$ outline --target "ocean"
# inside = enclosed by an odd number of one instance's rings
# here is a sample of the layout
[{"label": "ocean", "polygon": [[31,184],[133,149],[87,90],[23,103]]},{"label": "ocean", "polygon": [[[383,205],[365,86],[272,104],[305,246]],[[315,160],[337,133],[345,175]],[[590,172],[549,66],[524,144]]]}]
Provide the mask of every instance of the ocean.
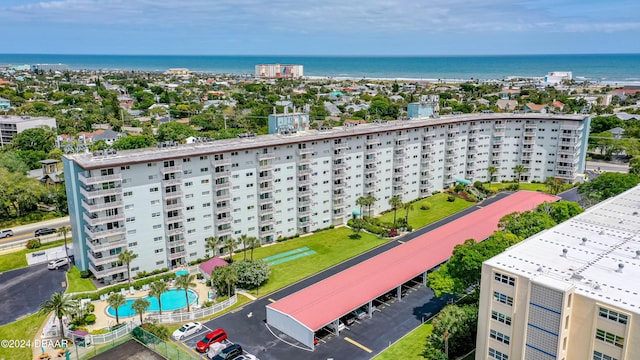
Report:
[{"label": "ocean", "polygon": [[0,54],[0,65],[41,64],[64,63],[74,70],[109,70],[164,71],[170,68],[187,68],[192,71],[225,74],[253,74],[255,65],[263,63],[298,64],[304,65],[304,75],[311,77],[352,78],[358,79],[371,78],[434,80],[506,79],[510,77],[543,77],[550,71],[572,71],[575,80],[580,81],[586,80],[605,83],[640,84],[640,54],[543,55],[483,56],[342,56],[195,56],[135,55],[64,55],[42,54]]}]

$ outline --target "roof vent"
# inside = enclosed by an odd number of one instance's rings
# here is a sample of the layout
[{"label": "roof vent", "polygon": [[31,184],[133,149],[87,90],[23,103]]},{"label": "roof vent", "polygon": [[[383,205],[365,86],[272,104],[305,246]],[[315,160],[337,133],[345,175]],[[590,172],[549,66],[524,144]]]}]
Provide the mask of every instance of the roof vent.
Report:
[{"label": "roof vent", "polygon": [[634,211],[632,214],[632,215],[637,216],[639,214],[638,211]]},{"label": "roof vent", "polygon": [[594,289],[599,290],[601,290],[601,288],[600,284],[595,283],[597,284],[595,285]]},{"label": "roof vent", "polygon": [[568,253],[568,249],[564,248],[562,251],[562,255],[560,256],[565,257],[566,257],[567,253]]},{"label": "roof vent", "polygon": [[619,224],[623,224],[624,222],[624,220],[620,220],[619,223]]},{"label": "roof vent", "polygon": [[635,259],[640,259],[640,250],[636,250],[635,254],[636,252],[636,254],[634,258]]},{"label": "roof vent", "polygon": [[604,229],[603,231],[602,229],[599,233],[599,235],[604,235],[605,233]]},{"label": "roof vent", "polygon": [[543,266],[539,266],[537,270],[538,272],[542,272],[545,270],[541,267]]},{"label": "roof vent", "polygon": [[624,265],[623,263],[619,263],[618,266],[618,270],[617,268],[616,272],[621,273],[622,273],[623,267],[624,269]]},{"label": "roof vent", "polygon": [[581,239],[582,241],[581,245],[586,245],[588,239],[585,237],[584,237]]}]

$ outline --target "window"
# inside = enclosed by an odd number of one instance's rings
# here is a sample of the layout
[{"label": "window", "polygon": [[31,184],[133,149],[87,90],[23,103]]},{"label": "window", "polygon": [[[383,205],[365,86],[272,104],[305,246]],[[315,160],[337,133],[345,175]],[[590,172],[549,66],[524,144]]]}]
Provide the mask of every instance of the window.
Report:
[{"label": "window", "polygon": [[133,222],[135,221],[135,217],[128,217],[130,218],[126,218],[126,222],[128,223],[129,222]]},{"label": "window", "polygon": [[201,184],[208,184],[209,183],[209,179],[203,179],[205,180],[201,180]]},{"label": "window", "polygon": [[495,280],[508,285],[513,286],[515,285],[515,278],[496,272],[495,274],[494,272],[494,278]]},{"label": "window", "polygon": [[163,252],[164,249],[160,248],[159,249],[155,249],[155,253],[159,253]]},{"label": "window", "polygon": [[596,335],[596,339],[607,343],[612,344],[620,348],[624,347],[624,338],[597,328]]},{"label": "window", "polygon": [[502,294],[498,292],[494,292],[494,294],[493,296],[495,301],[511,306],[513,305],[513,298],[509,296]]},{"label": "window", "polygon": [[132,192],[130,191],[126,191],[128,192],[124,192],[123,195],[125,197],[132,196]]},{"label": "window", "polygon": [[152,212],[152,217],[159,217],[161,215],[160,212],[154,212],[153,214]]},{"label": "window", "polygon": [[211,205],[211,203],[209,202],[208,203],[204,203],[202,206],[204,207],[202,208],[210,207]]},{"label": "window", "polygon": [[201,168],[200,171],[203,172],[208,172],[209,171],[208,167],[203,167],[205,168]]},{"label": "window", "polygon": [[490,331],[490,338],[491,338],[498,341],[508,345],[510,342],[510,337],[494,330],[492,328]]},{"label": "window", "polygon": [[158,205],[160,202],[160,200],[151,200],[151,205]]},{"label": "window", "polygon": [[153,242],[160,241],[164,238],[161,236],[157,236],[159,237],[154,237],[153,241],[155,241]]},{"label": "window", "polygon": [[488,352],[489,358],[500,360],[508,360],[508,355],[502,353],[492,348],[489,348],[489,354]]},{"label": "window", "polygon": [[626,325],[628,320],[628,316],[617,312],[606,308],[600,307],[599,310],[599,316],[607,319],[615,321],[621,324],[625,324]]},{"label": "window", "polygon": [[617,359],[613,357],[602,353],[597,351],[594,351],[593,356],[593,360],[617,360]]},{"label": "window", "polygon": [[160,224],[155,224],[157,225],[153,225],[153,229],[158,229],[162,228],[162,225]]},{"label": "window", "polygon": [[159,188],[157,187],[152,187],[154,188],[150,188],[150,192],[158,192],[159,190]]},{"label": "window", "polygon": [[186,182],[184,183],[185,187],[188,187],[193,185],[193,182],[191,181]]}]

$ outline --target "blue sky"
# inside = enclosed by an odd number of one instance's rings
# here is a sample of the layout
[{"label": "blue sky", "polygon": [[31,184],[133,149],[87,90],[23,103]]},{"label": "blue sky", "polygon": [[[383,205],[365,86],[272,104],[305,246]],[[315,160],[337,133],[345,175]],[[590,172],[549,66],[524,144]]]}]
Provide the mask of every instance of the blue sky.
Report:
[{"label": "blue sky", "polygon": [[0,5],[0,27],[4,36],[1,53],[104,54],[283,55],[456,55],[511,54],[621,53],[640,53],[640,0],[546,0],[532,1],[508,0],[165,0],[1,0]]}]

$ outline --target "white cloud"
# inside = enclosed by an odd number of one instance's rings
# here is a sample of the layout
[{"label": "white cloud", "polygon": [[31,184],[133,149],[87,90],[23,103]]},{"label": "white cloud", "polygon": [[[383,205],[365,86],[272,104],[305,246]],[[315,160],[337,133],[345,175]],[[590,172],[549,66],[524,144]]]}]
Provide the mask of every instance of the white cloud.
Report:
[{"label": "white cloud", "polygon": [[[257,36],[271,31],[303,33],[340,33],[346,36],[353,34],[395,34],[400,36],[404,33],[433,34],[445,33],[472,34],[492,32],[509,32],[554,31],[583,32],[592,31],[609,32],[635,30],[639,25],[635,22],[625,22],[617,23],[587,19],[568,19],[567,12],[559,12],[553,1],[499,0],[411,0],[273,0],[269,1],[257,0],[50,0],[18,5],[0,4],[0,20],[4,23],[30,23],[54,26],[58,24],[78,24],[80,32],[83,26],[144,26],[151,29],[168,29],[183,27],[205,31],[214,29],[225,32],[231,32],[238,29],[253,29]],[[569,8],[576,4],[571,0],[555,0],[564,8]]]}]

